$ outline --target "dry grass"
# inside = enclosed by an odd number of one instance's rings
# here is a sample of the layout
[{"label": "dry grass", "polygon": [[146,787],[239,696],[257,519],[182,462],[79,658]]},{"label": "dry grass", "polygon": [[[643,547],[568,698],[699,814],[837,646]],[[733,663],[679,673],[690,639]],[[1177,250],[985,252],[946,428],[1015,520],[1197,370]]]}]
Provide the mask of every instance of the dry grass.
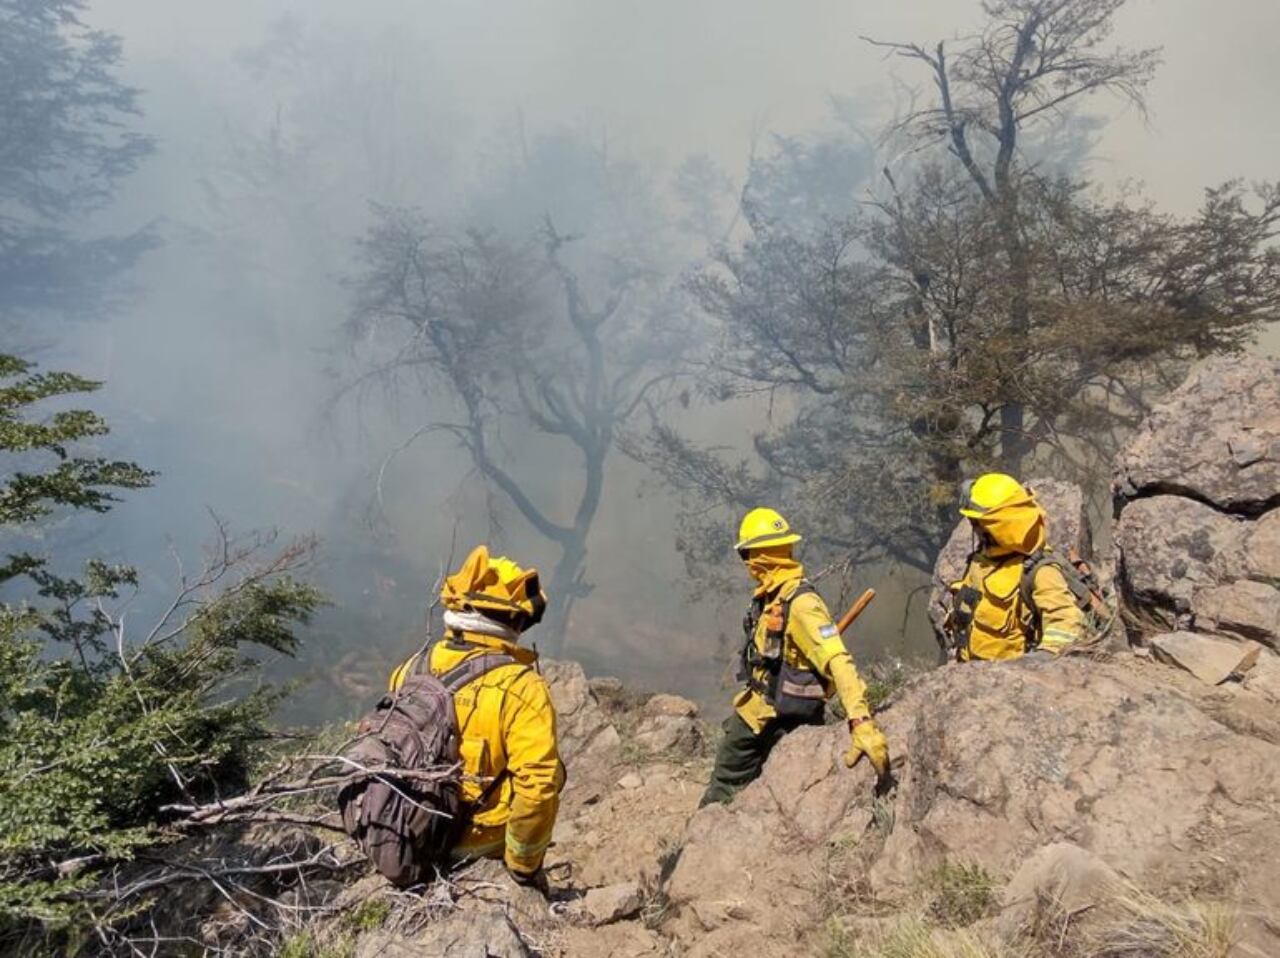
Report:
[{"label": "dry grass", "polygon": [[1167,901],[1127,882],[1118,886],[1099,905],[1068,912],[1056,900],[1042,900],[1030,924],[1014,941],[999,937],[994,922],[985,920],[994,910],[997,889],[990,877],[979,867],[951,863],[930,872],[921,881],[922,900],[890,922],[878,925],[832,918],[827,921],[823,952],[826,958],[1229,958],[1237,939],[1237,916],[1233,907],[1219,903],[1187,900]]},{"label": "dry grass", "polygon": [[867,687],[867,700],[873,712],[877,712],[891,704],[914,679],[937,668],[936,662],[919,659],[906,660],[896,657],[891,657],[872,662],[861,668],[862,677]]},{"label": "dry grass", "polygon": [[1083,958],[1227,958],[1233,948],[1237,934],[1236,909],[1224,904],[1188,901],[1177,903],[1166,902],[1133,886],[1122,888],[1106,909],[1103,920],[1084,926],[1072,944],[1076,948],[1069,954]]},{"label": "dry grass", "polygon": [[1017,958],[1017,953],[1011,951],[997,939],[966,930],[947,930],[935,928],[924,919],[904,919],[869,942],[855,941],[840,929],[834,929],[825,953],[825,958]]},{"label": "dry grass", "polygon": [[1236,909],[1223,903],[1186,900],[1171,903],[1127,882],[1115,888],[1110,898],[1097,906],[1067,912],[1057,900],[1041,899],[1021,939],[1031,958],[1228,958],[1236,941]]}]

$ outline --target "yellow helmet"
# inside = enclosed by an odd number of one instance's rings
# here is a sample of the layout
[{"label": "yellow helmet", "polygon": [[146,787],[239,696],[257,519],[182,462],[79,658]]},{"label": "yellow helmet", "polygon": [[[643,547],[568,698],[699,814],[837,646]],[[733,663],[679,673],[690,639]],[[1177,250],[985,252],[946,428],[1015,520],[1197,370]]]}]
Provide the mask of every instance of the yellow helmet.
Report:
[{"label": "yellow helmet", "polygon": [[761,507],[753,509],[746,514],[740,524],[735,550],[741,552],[745,550],[764,548],[795,543],[801,541],[801,536],[793,532],[785,518],[775,510]]},{"label": "yellow helmet", "polygon": [[546,597],[540,588],[539,575],[536,569],[525,569],[506,557],[490,557],[487,547],[481,544],[475,548],[457,571],[445,579],[441,591],[441,600],[446,608],[457,612],[472,609],[486,613],[508,622],[521,631],[540,621],[546,608]]},{"label": "yellow helmet", "polygon": [[959,511],[962,516],[973,519],[981,519],[989,513],[1005,506],[1030,500],[1032,494],[1012,477],[1002,473],[986,473],[964,484],[961,493],[962,503]]}]

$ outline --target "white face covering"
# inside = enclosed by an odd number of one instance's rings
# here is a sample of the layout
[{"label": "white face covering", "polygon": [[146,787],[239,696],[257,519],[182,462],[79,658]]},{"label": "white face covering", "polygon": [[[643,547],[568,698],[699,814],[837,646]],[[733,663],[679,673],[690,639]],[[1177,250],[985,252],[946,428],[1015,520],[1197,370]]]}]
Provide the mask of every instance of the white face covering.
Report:
[{"label": "white face covering", "polygon": [[445,610],[443,617],[443,622],[446,629],[479,634],[498,638],[515,643],[519,643],[520,633],[509,626],[489,618],[474,610],[461,611]]}]

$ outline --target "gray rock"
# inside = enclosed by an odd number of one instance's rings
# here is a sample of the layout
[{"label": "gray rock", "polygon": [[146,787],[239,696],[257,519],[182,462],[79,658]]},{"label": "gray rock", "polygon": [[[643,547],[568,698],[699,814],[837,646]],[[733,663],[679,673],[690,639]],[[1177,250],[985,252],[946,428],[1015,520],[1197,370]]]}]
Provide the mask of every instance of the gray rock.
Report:
[{"label": "gray rock", "polygon": [[1122,883],[1117,873],[1093,854],[1070,842],[1057,842],[1042,847],[1020,866],[1005,888],[997,926],[1002,938],[1011,942],[1030,928],[1042,901],[1052,901],[1065,913],[1074,914],[1103,904],[1113,896]]},{"label": "gray rock", "polygon": [[1265,581],[1280,582],[1280,507],[1270,511],[1256,521],[1249,524],[1244,543],[1248,577]]},{"label": "gray rock", "polygon": [[643,895],[640,886],[634,882],[625,882],[600,888],[590,889],[583,898],[581,906],[583,912],[593,925],[604,925],[630,918],[638,914],[643,905]]},{"label": "gray rock", "polygon": [[557,718],[557,730],[561,756],[568,762],[588,750],[602,734],[608,737],[612,726],[596,698],[581,666],[575,662],[546,660],[541,663],[542,672],[547,681]]},{"label": "gray rock", "polygon": [[1126,594],[1131,601],[1153,610],[1158,618],[1174,626],[1173,614],[1192,612],[1195,592],[1247,575],[1249,564],[1245,544],[1251,530],[1251,524],[1188,498],[1166,495],[1134,501],[1123,510],[1115,534]]},{"label": "gray rock", "polygon": [[588,684],[590,689],[597,697],[622,693],[624,687],[623,682],[618,678],[610,676],[590,677]]},{"label": "gray rock", "polygon": [[1221,512],[1198,501],[1179,496],[1163,495],[1129,502],[1120,515],[1115,534],[1120,579],[1128,604],[1167,628],[1225,633],[1264,642],[1273,647],[1280,647],[1280,591],[1273,585],[1280,581],[1280,512],[1274,511],[1255,521]]},{"label": "gray rock", "polygon": [[1243,686],[1247,689],[1274,703],[1280,703],[1280,655],[1264,648],[1254,666],[1245,675]]},{"label": "gray rock", "polygon": [[[1273,851],[1280,840],[1280,747],[1223,723],[1216,690],[1205,690],[1204,701],[1170,685],[1166,669],[1125,656],[1113,660],[1069,658],[1041,667],[999,662],[933,670],[919,679],[877,717],[896,758],[897,788],[890,813],[876,801],[874,774],[864,762],[847,770],[841,760],[849,733],[840,726],[801,728],[787,735],[773,751],[761,777],[726,805],[707,806],[691,817],[664,887],[670,907],[662,928],[679,954],[795,954],[795,916],[814,914],[813,876],[832,868],[832,847],[865,849],[871,861],[857,864],[877,901],[913,900],[923,874],[945,862],[973,862],[995,876],[1015,875],[1046,846],[1069,842],[1154,894],[1174,896],[1188,883],[1228,863],[1241,908],[1275,915],[1280,907],[1280,870]],[[1258,954],[1280,954],[1280,937],[1272,929]],[[1084,867],[1067,871],[1070,876],[1093,874],[1093,864],[1083,857]]]},{"label": "gray rock", "polygon": [[618,787],[624,790],[633,790],[641,788],[644,784],[644,780],[641,775],[635,772],[629,772],[618,781]]},{"label": "gray rock", "polygon": [[1280,360],[1251,357],[1231,356],[1212,359],[1196,367],[1184,383],[1154,410],[1116,460],[1112,486],[1121,500],[1167,492],[1199,499],[1225,511],[1255,515],[1280,504]]},{"label": "gray rock", "polygon": [[1197,627],[1263,642],[1274,648],[1280,649],[1280,590],[1266,583],[1246,580],[1240,580],[1198,592],[1194,601]]},{"label": "gray rock", "polygon": [[643,710],[646,715],[691,718],[698,716],[698,705],[686,698],[671,694],[662,693],[651,696],[644,704]]},{"label": "gray rock", "polygon": [[1151,639],[1151,647],[1157,659],[1186,670],[1208,685],[1217,685],[1234,675],[1245,673],[1256,663],[1261,647],[1255,643],[1241,643],[1191,632],[1181,631],[1159,635]]},{"label": "gray rock", "polygon": [[667,715],[653,715],[641,721],[633,736],[633,741],[648,752],[654,754],[692,750],[699,744],[700,738],[696,720],[692,718]]},{"label": "gray rock", "polygon": [[[1050,545],[1065,553],[1068,548],[1073,548],[1087,558],[1092,556],[1092,531],[1088,520],[1084,495],[1081,489],[1072,483],[1051,479],[1037,479],[1028,482],[1048,517],[1048,532]],[[950,584],[963,576],[967,558],[973,548],[973,539],[969,521],[961,520],[954,529],[935,564],[928,608],[929,619],[940,645],[946,645],[942,624],[950,607]]]},{"label": "gray rock", "polygon": [[1155,410],[1117,459],[1115,469],[1117,578],[1127,603],[1139,622],[1153,622],[1173,630],[1205,632],[1259,641],[1280,649],[1280,361],[1226,356],[1201,365]]}]

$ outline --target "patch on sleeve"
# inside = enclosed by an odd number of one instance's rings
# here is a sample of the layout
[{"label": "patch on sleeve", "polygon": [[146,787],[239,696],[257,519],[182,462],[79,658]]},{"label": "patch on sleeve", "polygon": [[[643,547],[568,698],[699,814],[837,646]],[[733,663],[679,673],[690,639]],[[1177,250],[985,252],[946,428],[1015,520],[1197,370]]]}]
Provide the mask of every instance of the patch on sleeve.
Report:
[{"label": "patch on sleeve", "polygon": [[819,628],[819,634],[824,639],[828,639],[838,636],[838,631],[836,625],[833,623],[827,623]]}]

